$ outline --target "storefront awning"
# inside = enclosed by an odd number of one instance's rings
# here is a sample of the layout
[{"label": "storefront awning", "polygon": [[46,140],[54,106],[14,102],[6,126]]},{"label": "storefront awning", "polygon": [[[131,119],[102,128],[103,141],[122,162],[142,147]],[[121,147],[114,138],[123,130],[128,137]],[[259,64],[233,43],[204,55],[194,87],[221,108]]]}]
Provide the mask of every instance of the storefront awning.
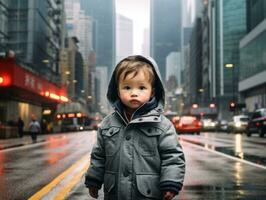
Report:
[{"label": "storefront awning", "polygon": [[0,91],[1,97],[8,97],[21,99],[24,101],[33,101],[37,104],[46,104],[53,103],[68,102],[67,93],[65,87],[60,87],[41,76],[38,75],[24,68],[15,62],[14,59],[7,58],[3,59],[0,59]]}]

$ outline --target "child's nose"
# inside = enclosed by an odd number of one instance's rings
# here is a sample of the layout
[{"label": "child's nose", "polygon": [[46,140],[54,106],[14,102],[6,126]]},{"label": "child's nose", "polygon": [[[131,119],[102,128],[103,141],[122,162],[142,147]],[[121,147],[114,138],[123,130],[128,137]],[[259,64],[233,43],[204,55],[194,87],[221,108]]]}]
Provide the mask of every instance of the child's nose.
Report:
[{"label": "child's nose", "polygon": [[138,92],[138,90],[136,89],[132,89],[131,96],[137,96]]}]

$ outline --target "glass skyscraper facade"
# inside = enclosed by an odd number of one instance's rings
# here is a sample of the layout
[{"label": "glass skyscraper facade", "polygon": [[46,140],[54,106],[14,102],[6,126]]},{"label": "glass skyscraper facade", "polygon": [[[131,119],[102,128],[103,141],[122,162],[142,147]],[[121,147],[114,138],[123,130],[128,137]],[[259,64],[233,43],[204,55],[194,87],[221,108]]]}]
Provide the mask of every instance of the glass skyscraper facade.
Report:
[{"label": "glass skyscraper facade", "polygon": [[241,48],[240,55],[241,60],[240,61],[241,68],[240,71],[240,81],[249,78],[249,77],[259,73],[266,70],[266,62],[265,58],[266,54],[266,31],[265,31],[260,34],[252,41],[247,44]]},{"label": "glass skyscraper facade", "polygon": [[[215,99],[218,104],[220,112],[221,117],[228,117],[229,114],[228,107],[230,101],[238,101],[238,77],[239,71],[241,67],[239,63],[239,42],[246,33],[246,0],[240,0],[236,1],[232,0],[217,0],[212,2],[213,9],[215,14],[212,17],[212,49],[213,47],[212,56],[212,74],[213,78],[211,84],[211,95],[213,99]],[[234,67],[229,68],[225,67],[229,64]]]},{"label": "glass skyscraper facade", "polygon": [[246,103],[247,109],[250,113],[256,109],[266,107],[266,48],[266,0],[247,0],[247,25],[248,33],[243,38],[240,42],[239,48],[240,52],[240,64],[239,89],[242,100]]},{"label": "glass skyscraper facade", "polygon": [[17,61],[23,64],[28,68],[47,77],[50,80],[54,82],[59,82],[59,68],[58,64],[59,60],[59,51],[62,39],[62,19],[63,1],[56,1],[52,0],[48,1],[38,0],[33,1],[21,0],[9,0],[7,1],[1,0],[0,12],[0,31],[1,51],[11,50],[15,52]]},{"label": "glass skyscraper facade", "polygon": [[115,0],[106,1],[86,0],[80,0],[81,7],[87,15],[91,16],[93,21],[93,48],[96,53],[96,66],[104,66],[108,68],[108,74],[110,75],[115,64]]},{"label": "glass skyscraper facade", "polygon": [[[2,80],[7,85],[0,84],[0,121],[6,124],[9,120],[14,121],[19,116],[24,120],[26,129],[33,114],[38,120],[46,118],[47,122],[51,122],[58,103],[68,101],[65,87],[62,87],[60,75],[59,62],[59,52],[63,44],[64,16],[64,0],[0,0],[0,76]],[[44,110],[49,110],[49,114],[45,115],[43,113]]]},{"label": "glass skyscraper facade", "polygon": [[150,34],[151,32],[150,41],[150,49],[151,55],[157,62],[161,72],[163,80],[165,80],[166,72],[166,59],[169,54],[173,52],[181,51],[181,28],[182,12],[181,13],[182,6],[182,0],[168,0],[166,3],[165,0],[156,0],[151,2],[151,15]]},{"label": "glass skyscraper facade", "polygon": [[266,18],[266,4],[265,0],[246,0],[247,2],[247,28],[249,33],[252,30],[260,23]]}]

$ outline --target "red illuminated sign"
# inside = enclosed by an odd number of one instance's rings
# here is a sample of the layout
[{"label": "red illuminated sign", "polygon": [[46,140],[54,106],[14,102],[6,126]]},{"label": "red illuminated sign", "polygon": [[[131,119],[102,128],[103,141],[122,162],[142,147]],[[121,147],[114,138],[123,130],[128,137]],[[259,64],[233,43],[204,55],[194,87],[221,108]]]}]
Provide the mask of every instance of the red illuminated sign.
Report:
[{"label": "red illuminated sign", "polygon": [[23,68],[17,64],[15,62],[13,59],[0,59],[0,87],[5,86],[5,87],[14,86],[29,91],[33,93],[53,99],[60,102],[67,102],[68,100],[66,93],[66,89],[63,87],[59,87],[53,83],[50,82],[41,76],[39,76]]}]

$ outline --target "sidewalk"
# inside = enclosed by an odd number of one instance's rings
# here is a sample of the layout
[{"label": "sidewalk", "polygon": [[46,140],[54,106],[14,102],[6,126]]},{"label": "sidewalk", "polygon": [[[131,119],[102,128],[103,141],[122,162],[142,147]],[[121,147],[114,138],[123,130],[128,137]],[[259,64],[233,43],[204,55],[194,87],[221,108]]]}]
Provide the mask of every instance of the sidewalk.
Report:
[{"label": "sidewalk", "polygon": [[[34,144],[33,143],[30,135],[25,135],[21,138],[16,138],[4,139],[0,139],[0,151],[3,150],[18,147],[26,145]],[[52,136],[55,137],[60,137],[60,136],[56,134],[57,135],[51,134],[39,134],[37,137],[37,141],[36,143],[44,142],[48,139],[47,138]]]}]

